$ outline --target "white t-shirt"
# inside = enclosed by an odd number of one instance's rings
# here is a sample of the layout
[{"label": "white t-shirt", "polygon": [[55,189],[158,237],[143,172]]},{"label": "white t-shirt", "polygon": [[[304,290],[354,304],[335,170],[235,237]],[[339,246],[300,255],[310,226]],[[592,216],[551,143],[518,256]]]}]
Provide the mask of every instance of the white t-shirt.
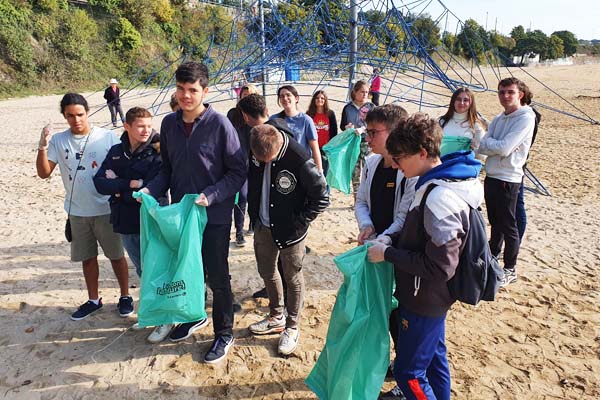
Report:
[{"label": "white t-shirt", "polygon": [[[114,145],[121,142],[112,131],[92,126],[89,135],[75,135],[71,133],[70,129],[59,133],[52,136],[48,147],[48,160],[58,164],[66,192],[64,207],[65,211],[69,213],[69,204],[71,200],[70,214],[76,216],[89,217],[110,214],[110,209],[108,201],[109,196],[102,195],[97,192],[93,183],[93,177],[103,162],[110,148]],[[85,145],[85,151],[82,157],[81,155]],[[73,194],[71,199],[71,193],[72,188]]]}]

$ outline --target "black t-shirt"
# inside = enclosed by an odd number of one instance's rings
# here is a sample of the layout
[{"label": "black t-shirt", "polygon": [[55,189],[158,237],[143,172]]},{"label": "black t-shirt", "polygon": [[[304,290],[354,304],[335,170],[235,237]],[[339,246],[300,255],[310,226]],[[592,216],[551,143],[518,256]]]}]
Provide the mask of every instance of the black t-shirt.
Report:
[{"label": "black t-shirt", "polygon": [[391,167],[385,168],[383,158],[378,165],[373,178],[370,189],[371,218],[375,228],[376,233],[380,234],[392,224],[394,217],[394,205],[396,189],[396,182],[398,170]]}]

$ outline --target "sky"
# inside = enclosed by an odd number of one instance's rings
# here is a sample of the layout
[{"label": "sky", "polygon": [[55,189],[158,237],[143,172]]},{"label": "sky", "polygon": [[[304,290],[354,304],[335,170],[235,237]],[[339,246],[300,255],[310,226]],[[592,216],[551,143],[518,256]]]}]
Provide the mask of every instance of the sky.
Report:
[{"label": "sky", "polygon": [[[527,30],[531,26],[532,31],[538,29],[549,35],[555,31],[566,30],[573,32],[577,38],[587,40],[600,39],[600,0],[573,0],[569,1],[561,0],[440,0],[443,4],[459,18],[464,21],[470,18],[475,19],[481,26],[486,27],[486,11],[487,13],[487,30],[493,30],[496,24],[498,32],[508,35],[514,26],[521,25]],[[404,0],[405,5],[411,2]],[[431,12],[432,16],[437,13]]]}]

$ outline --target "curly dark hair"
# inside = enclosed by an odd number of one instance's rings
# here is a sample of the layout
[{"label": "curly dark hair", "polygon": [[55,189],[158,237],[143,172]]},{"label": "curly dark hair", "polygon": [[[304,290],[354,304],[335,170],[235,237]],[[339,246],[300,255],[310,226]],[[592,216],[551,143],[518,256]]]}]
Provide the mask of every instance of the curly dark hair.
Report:
[{"label": "curly dark hair", "polygon": [[256,94],[250,94],[238,102],[237,107],[243,112],[247,114],[252,118],[257,119],[260,117],[267,117],[267,109],[266,102],[263,96]]},{"label": "curly dark hair", "polygon": [[389,154],[393,157],[413,155],[419,153],[422,148],[426,150],[428,158],[433,158],[440,157],[440,150],[442,138],[442,129],[437,120],[424,113],[416,113],[406,119],[401,119],[396,127],[390,134],[386,142],[386,148]]}]

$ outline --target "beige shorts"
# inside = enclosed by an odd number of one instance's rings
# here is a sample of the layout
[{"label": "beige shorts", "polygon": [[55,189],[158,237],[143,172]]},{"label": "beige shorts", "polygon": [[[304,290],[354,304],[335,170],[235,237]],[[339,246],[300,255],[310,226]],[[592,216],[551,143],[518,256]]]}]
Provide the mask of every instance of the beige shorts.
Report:
[{"label": "beige shorts", "polygon": [[71,261],[75,262],[84,261],[98,256],[98,243],[99,243],[106,257],[111,260],[118,260],[124,256],[123,248],[120,235],[114,232],[110,220],[110,214],[105,215],[89,217],[70,216],[72,234],[71,251]]}]

